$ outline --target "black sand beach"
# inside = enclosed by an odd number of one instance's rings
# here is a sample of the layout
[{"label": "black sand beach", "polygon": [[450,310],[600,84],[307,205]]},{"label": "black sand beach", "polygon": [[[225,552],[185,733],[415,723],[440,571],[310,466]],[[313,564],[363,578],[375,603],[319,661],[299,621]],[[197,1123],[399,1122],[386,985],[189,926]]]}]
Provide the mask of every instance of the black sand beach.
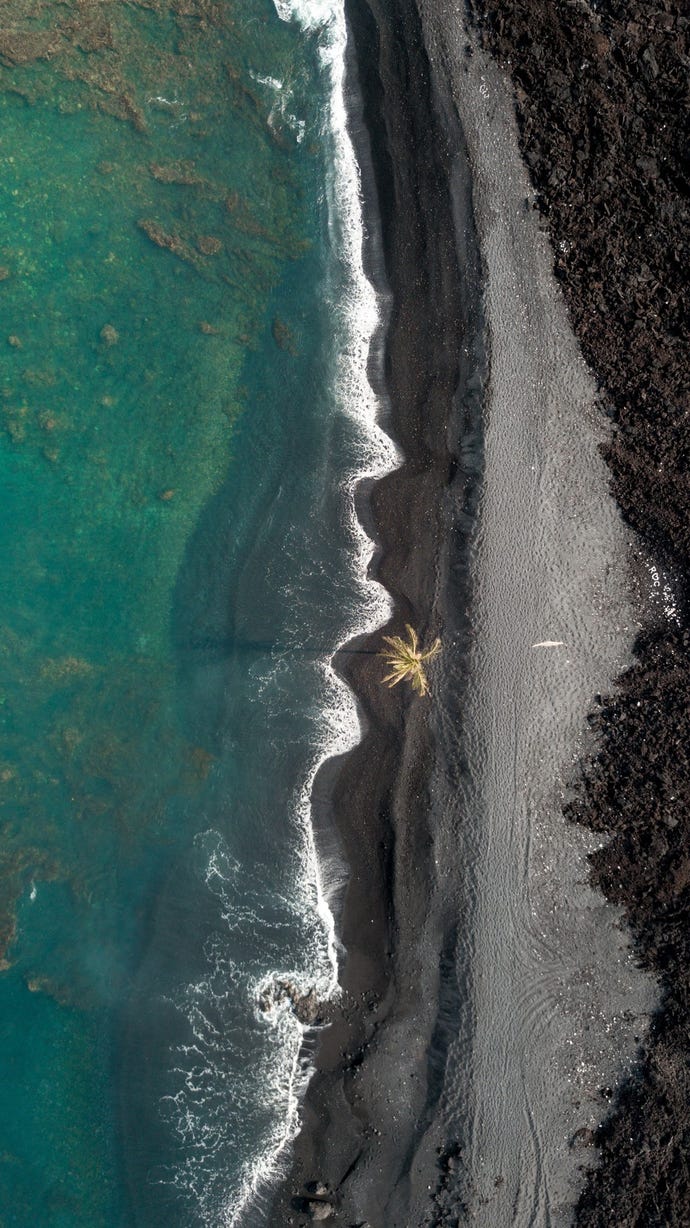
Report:
[{"label": "black sand beach", "polygon": [[[274,1213],[275,1223],[300,1222],[299,1209],[307,1211],[309,1182],[334,1190],[345,1223],[354,1185],[379,1188],[382,1208],[406,1172],[425,1112],[426,1051],[408,1052],[405,1036],[391,1046],[406,1070],[391,1062],[387,1041],[412,1013],[417,1034],[430,1042],[437,1017],[438,953],[430,949],[428,967],[414,965],[415,933],[425,917],[429,887],[428,791],[432,749],[425,705],[415,704],[402,687],[392,692],[380,685],[382,673],[369,654],[382,648],[380,634],[368,642],[348,646],[337,663],[358,697],[368,732],[345,762],[324,765],[315,786],[317,833],[335,823],[351,871],[338,932],[345,949],[342,1009],[319,1042],[316,1074],[309,1088],[293,1171]],[[467,485],[470,500],[476,461],[470,450],[467,475],[449,426],[460,375],[459,338],[477,331],[470,314],[478,297],[462,287],[453,231],[446,135],[431,104],[429,75],[416,7],[410,3],[392,7],[355,0],[348,5],[352,130],[362,171],[367,232],[366,267],[378,289],[392,300],[381,373],[372,359],[371,377],[392,413],[385,425],[404,451],[405,464],[373,487],[359,509],[377,543],[376,574],[396,600],[395,632],[411,621],[424,639],[435,634],[434,607],[444,530],[444,494],[453,480]],[[476,404],[468,397],[466,435],[476,432]]]},{"label": "black sand beach", "polygon": [[[500,8],[482,0],[475,14],[490,48],[515,74],[523,148],[557,255],[555,266],[584,356],[601,384],[602,408],[619,428],[605,451],[615,495],[627,520],[672,580],[679,621],[647,630],[636,642],[636,661],[609,698],[600,698],[590,720],[600,740],[567,810],[570,818],[615,838],[591,857],[593,882],[626,911],[643,963],[663,979],[664,999],[638,1068],[620,1089],[603,1087],[600,1116],[613,1109],[594,1139],[602,1155],[580,1197],[579,1225],[683,1225],[690,1221],[687,1104],[688,907],[690,903],[686,633],[683,622],[688,558],[687,412],[682,403],[683,344],[679,325],[685,152],[676,147],[680,42],[688,33],[670,4],[619,19],[612,5],[594,15],[547,0],[538,6],[545,35],[535,42],[535,6],[507,0]],[[368,729],[363,742],[344,762],[325,765],[315,788],[317,828],[336,826],[351,873],[338,928],[345,950],[342,1009],[320,1040],[293,1167],[272,1217],[276,1225],[329,1217],[354,1226],[366,1204],[374,1227],[401,1222],[442,1226],[470,1222],[457,1190],[461,1142],[429,1129],[442,1089],[450,1035],[462,1029],[463,989],[450,972],[457,938],[434,893],[431,778],[434,748],[424,707],[381,687],[369,652],[346,651],[339,665],[359,698]],[[436,634],[452,536],[454,584],[461,592],[482,467],[480,403],[484,373],[481,262],[472,221],[469,174],[456,155],[463,143],[449,99],[433,89],[418,10],[412,0],[351,0],[347,7],[352,38],[353,121],[369,216],[368,271],[391,298],[382,389],[406,463],[372,490],[362,514],[371,520],[379,548],[375,570],[396,601],[396,628],[410,620],[425,637]],[[461,690],[467,611],[458,614],[454,669]],[[454,221],[464,198],[464,244],[457,245]],[[378,638],[353,648],[378,649]]]}]

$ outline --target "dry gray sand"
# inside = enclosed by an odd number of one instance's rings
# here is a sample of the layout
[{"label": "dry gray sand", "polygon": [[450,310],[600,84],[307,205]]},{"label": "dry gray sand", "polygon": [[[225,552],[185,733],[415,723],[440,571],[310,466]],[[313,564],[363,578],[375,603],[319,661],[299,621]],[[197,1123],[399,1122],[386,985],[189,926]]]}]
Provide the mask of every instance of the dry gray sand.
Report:
[{"label": "dry gray sand", "polygon": [[572,1217],[578,1166],[591,1159],[581,1145],[607,1108],[601,1089],[618,1081],[623,1060],[632,1058],[654,1000],[654,985],[637,970],[614,911],[586,885],[586,836],[564,823],[560,807],[586,732],[586,714],[594,698],[627,663],[637,623],[630,599],[627,567],[632,542],[607,491],[607,472],[598,451],[602,421],[592,380],[580,356],[551,267],[552,256],[532,205],[530,186],[519,152],[512,101],[502,76],[463,28],[458,7],[421,0],[425,38],[437,79],[449,83],[468,147],[475,214],[486,279],[485,304],[490,360],[485,405],[484,480],[473,547],[469,679],[460,728],[446,720],[442,740],[448,762],[462,753],[468,766],[458,807],[441,821],[437,841],[440,891],[452,892],[459,848],[471,879],[473,904],[459,942],[458,970],[469,986],[469,1017],[448,1054],[443,1098],[447,1131],[465,1140],[463,1167],[470,1222],[490,1228],[566,1225]]}]

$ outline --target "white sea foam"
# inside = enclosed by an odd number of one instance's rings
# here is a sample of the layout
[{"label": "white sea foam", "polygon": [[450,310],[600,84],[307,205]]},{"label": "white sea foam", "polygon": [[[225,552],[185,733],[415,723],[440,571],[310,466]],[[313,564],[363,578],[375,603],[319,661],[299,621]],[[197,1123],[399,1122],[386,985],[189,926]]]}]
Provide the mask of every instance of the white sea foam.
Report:
[{"label": "white sea foam", "polygon": [[[270,1057],[261,1072],[263,1105],[272,1108],[272,1124],[264,1135],[263,1150],[250,1161],[222,1206],[206,1188],[197,1162],[207,1143],[212,1150],[216,1140],[198,1133],[202,1116],[210,1130],[208,1106],[219,1101],[214,1083],[224,1075],[220,1046],[228,1048],[228,1036],[218,1034],[216,1021],[229,991],[254,1004],[275,980],[289,980],[306,992],[314,988],[322,1000],[338,995],[338,945],[331,903],[341,884],[342,868],[317,854],[311,807],[316,772],[327,759],[350,750],[362,737],[355,697],[334,670],[330,657],[341,644],[332,643],[331,652],[315,663],[320,679],[319,739],[294,802],[294,816],[299,834],[294,889],[285,909],[299,931],[304,930],[306,952],[301,968],[280,969],[270,957],[270,933],[276,919],[264,920],[261,894],[246,895],[239,866],[230,859],[218,833],[205,833],[206,882],[221,900],[223,920],[230,929],[249,925],[263,951],[254,968],[230,966],[222,947],[209,951],[210,979],[184,990],[185,1000],[177,1003],[191,1021],[195,1039],[184,1055],[181,1093],[168,1099],[167,1110],[180,1136],[194,1141],[190,1162],[175,1182],[193,1191],[206,1223],[238,1228],[250,1207],[259,1207],[287,1162],[288,1145],[297,1133],[299,1107],[313,1068],[304,1058],[305,1031],[285,1001],[256,1016],[257,1026],[271,1029]],[[348,129],[344,86],[346,30],[343,0],[273,0],[280,19],[296,23],[316,38],[330,90],[323,135],[332,172],[326,185],[331,252],[337,265],[328,301],[337,339],[335,390],[337,409],[354,423],[360,463],[341,479],[342,527],[349,543],[356,614],[343,630],[341,643],[381,626],[391,615],[392,603],[383,587],[367,576],[374,547],[356,516],[355,495],[359,481],[380,477],[401,462],[397,448],[377,423],[377,400],[366,375],[371,342],[380,321],[380,303],[363,270],[363,224],[360,175]],[[261,695],[280,675],[279,663],[273,662],[267,675],[257,681]],[[262,82],[278,90],[279,82],[266,78]]]},{"label": "white sea foam", "polygon": [[147,98],[147,103],[150,105],[155,104],[172,108],[186,105],[177,98],[169,99],[161,95],[155,95]]},{"label": "white sea foam", "polygon": [[[356,515],[355,494],[360,481],[381,477],[401,463],[399,450],[378,424],[378,401],[366,374],[372,340],[381,318],[377,294],[365,274],[363,264],[364,231],[360,173],[348,127],[345,93],[345,56],[347,35],[343,0],[273,0],[280,19],[298,23],[304,30],[320,30],[319,54],[330,79],[330,95],[325,136],[330,145],[331,174],[326,181],[328,220],[332,251],[340,266],[336,297],[330,304],[341,343],[337,357],[336,394],[339,409],[356,423],[361,464],[346,475],[342,484],[344,526],[353,546],[352,566],[359,599],[356,617],[344,630],[344,641],[372,631],[387,621],[392,612],[392,601],[385,588],[368,576],[374,545]],[[328,893],[316,854],[311,817],[311,797],[315,776],[324,760],[352,749],[362,737],[356,703],[347,685],[336,674],[329,656],[321,664],[325,696],[323,716],[324,737],[300,793],[298,811],[306,842],[304,862],[305,877],[316,881],[319,900],[319,912],[329,937],[329,948],[337,984],[336,944],[333,919],[326,897]]]},{"label": "white sea foam", "polygon": [[[362,464],[345,476],[342,486],[344,528],[352,544],[352,566],[359,599],[356,620],[344,629],[344,640],[372,631],[389,619],[393,605],[384,587],[367,577],[374,547],[356,515],[355,494],[359,481],[382,476],[400,463],[399,451],[378,424],[378,402],[366,375],[371,342],[381,317],[376,293],[363,269],[363,223],[360,174],[348,128],[344,86],[346,29],[343,0],[273,0],[280,18],[298,23],[306,30],[320,30],[319,46],[322,62],[330,78],[330,101],[325,138],[330,144],[330,162],[333,172],[326,185],[331,248],[340,267],[336,294],[330,306],[342,344],[337,357],[336,394],[339,409],[356,423]],[[315,988],[325,998],[338,994],[338,947],[333,914],[329,902],[340,887],[340,870],[317,856],[311,809],[312,792],[317,771],[327,759],[352,749],[361,738],[361,726],[353,694],[335,672],[329,655],[319,663],[323,689],[322,735],[297,798],[296,815],[301,834],[301,896],[314,899],[322,941]],[[261,1188],[279,1175],[287,1146],[297,1133],[299,1105],[312,1071],[298,1063],[305,1032],[285,1005],[273,1010],[271,1023],[279,1032],[280,1061],[273,1075],[274,1085],[283,1086],[282,1123],[270,1147],[256,1159],[242,1191],[226,1214],[226,1228],[235,1228]],[[300,977],[291,969],[286,976],[300,984]]]},{"label": "white sea foam", "polygon": [[269,127],[273,130],[277,127],[277,120],[281,120],[293,133],[298,144],[302,144],[306,131],[306,121],[293,113],[288,107],[292,99],[292,90],[290,85],[277,78],[250,70],[249,75],[258,84],[269,89],[277,96],[276,101],[269,114],[267,122]]},{"label": "white sea foam", "polygon": [[[309,923],[302,896],[295,889],[278,902],[257,883],[248,888],[244,869],[230,852],[221,834],[213,830],[200,833],[195,842],[206,886],[217,901],[221,929],[207,940],[204,951],[208,972],[200,981],[181,987],[171,1002],[189,1023],[192,1041],[177,1047],[174,1073],[179,1089],[164,1098],[161,1110],[183,1144],[184,1162],[160,1178],[194,1200],[205,1224],[231,1226],[240,1223],[248,1206],[260,1206],[269,1184],[281,1171],[287,1144],[294,1135],[299,1103],[308,1079],[308,1064],[302,1059],[304,1030],[286,1001],[265,1012],[258,1009],[258,1001],[277,979],[290,979],[305,992],[312,987],[325,996],[332,988],[335,973],[328,960],[321,927]],[[256,1123],[251,1120],[258,1107],[264,1139],[263,1151],[246,1161],[229,1197],[223,1185],[223,1158],[228,1147],[227,1119],[229,1104],[246,1120],[246,1137],[234,1140],[239,1152],[250,1152]],[[247,1063],[247,1021],[242,1004],[254,1010],[261,1069],[261,1104],[256,1104],[255,1068]],[[281,928],[296,934],[303,959],[303,970],[280,969]],[[227,934],[252,935],[252,952],[238,965],[228,954]],[[309,901],[312,917],[318,908],[312,881]],[[277,903],[285,920],[276,920]],[[278,969],[268,976],[266,967]],[[270,1034],[262,1043],[261,1032]]]},{"label": "white sea foam", "polygon": [[344,31],[344,12],[342,0],[274,0],[274,5],[279,17],[286,22],[294,21],[306,30],[325,29],[330,33],[334,28],[342,23]]},{"label": "white sea foam", "polygon": [[283,88],[283,82],[276,78],[258,73],[251,70],[249,74],[257,83],[268,87],[277,92],[281,91]]}]

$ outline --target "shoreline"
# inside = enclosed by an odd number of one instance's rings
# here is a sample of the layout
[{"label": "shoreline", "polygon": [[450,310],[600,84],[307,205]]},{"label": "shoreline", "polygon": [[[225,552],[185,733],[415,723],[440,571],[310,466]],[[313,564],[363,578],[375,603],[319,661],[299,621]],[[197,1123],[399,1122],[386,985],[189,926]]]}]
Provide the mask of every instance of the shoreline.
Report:
[{"label": "shoreline", "polygon": [[[409,620],[425,639],[435,634],[433,613],[443,541],[441,517],[445,492],[461,461],[446,444],[459,375],[457,341],[468,309],[461,299],[443,133],[430,100],[431,87],[422,40],[387,28],[380,4],[354,0],[346,5],[348,24],[347,79],[348,119],[362,178],[365,231],[364,266],[388,310],[373,338],[367,370],[382,410],[381,422],[405,457],[401,467],[357,491],[357,510],[376,544],[371,571],[393,598],[396,612],[389,625],[342,648],[334,664],[355,694],[365,725],[363,741],[343,758],[323,764],[315,783],[313,805],[316,844],[330,844],[334,827],[350,872],[337,928],[345,953],[341,969],[342,998],[329,1028],[318,1035],[315,1068],[302,1109],[302,1128],[293,1148],[293,1167],[272,1208],[276,1222],[300,1222],[315,1184],[336,1193],[341,1213],[356,1218],[360,1191],[379,1185],[383,1197],[404,1174],[406,1153],[412,1148],[424,1107],[423,1079],[411,1082],[396,1109],[396,1136],[386,1143],[372,1123],[387,1111],[380,1099],[389,1097],[392,1071],[382,1079],[375,1068],[390,1061],[379,1040],[406,1027],[405,1015],[414,1015],[414,1032],[430,1040],[436,1023],[438,969],[432,966],[425,1020],[418,1019],[420,982],[397,958],[410,953],[411,941],[401,940],[400,925],[422,917],[431,874],[426,797],[432,762],[431,736],[424,703],[382,686],[370,654],[381,649],[381,631],[400,631]],[[393,895],[400,877],[416,895],[416,904],[397,909]],[[409,73],[421,97],[416,106],[407,106],[402,80]],[[427,149],[425,166],[409,162],[408,148]],[[408,126],[405,133],[389,131],[393,114]],[[419,22],[415,6],[406,2],[406,23]],[[439,326],[431,348],[426,341],[430,319]],[[382,1162],[392,1176],[389,1184],[375,1176]],[[426,177],[425,191],[404,178],[415,177]],[[413,128],[431,125],[424,135]],[[404,63],[412,47],[414,62]]]},{"label": "shoreline", "polygon": [[[343,760],[325,766],[319,778],[316,828],[337,829],[351,873],[339,928],[345,951],[342,1010],[319,1042],[290,1175],[275,1206],[277,1222],[304,1223],[311,1194],[336,1209],[338,1222],[362,1224],[362,1207],[373,1224],[407,1223],[412,1208],[429,1225],[455,1224],[470,1209],[463,1199],[474,1183],[473,1169],[463,1174],[465,1141],[434,1124],[451,1044],[463,1027],[469,1036],[467,985],[458,986],[455,956],[466,900],[457,915],[437,887],[432,771],[436,736],[418,704],[382,688],[365,659],[343,650],[336,667],[355,692],[367,725],[363,742]],[[442,46],[433,71],[416,3],[404,0],[392,16],[384,0],[348,0],[348,17],[363,100],[362,116],[350,105],[350,120],[364,179],[365,215],[375,195],[380,205],[381,249],[376,248],[377,221],[370,211],[367,273],[376,279],[381,253],[392,305],[383,347],[384,398],[390,408],[386,425],[406,456],[402,468],[359,494],[358,507],[377,544],[372,571],[395,599],[394,629],[411,620],[425,637],[435,635],[443,597],[444,567],[454,567],[455,595],[468,592],[471,541],[484,455],[480,402],[487,361],[482,346],[483,320],[472,314],[486,291],[486,272],[474,229],[467,151],[451,94],[452,71]],[[600,1126],[612,1089],[600,1086],[601,1096],[573,1136],[604,1141],[608,1127]],[[461,691],[467,677],[467,609],[458,611],[453,662]],[[632,1038],[613,1042],[613,1064],[601,1072],[616,1081]],[[572,1149],[568,1164],[583,1170],[581,1144],[560,1140],[561,1155]],[[379,632],[358,644],[373,652],[381,645]],[[590,858],[595,866],[611,856],[610,846]],[[543,1189],[539,1206],[548,1214],[550,1191]],[[375,375],[380,354],[371,352],[370,369]],[[601,929],[611,927],[612,913],[602,914]],[[596,684],[606,686],[612,678],[604,670]],[[601,831],[595,817],[579,821]],[[578,715],[584,726],[589,697]],[[447,553],[449,535],[454,541],[454,557]],[[578,1198],[570,1189],[570,1212]]]}]

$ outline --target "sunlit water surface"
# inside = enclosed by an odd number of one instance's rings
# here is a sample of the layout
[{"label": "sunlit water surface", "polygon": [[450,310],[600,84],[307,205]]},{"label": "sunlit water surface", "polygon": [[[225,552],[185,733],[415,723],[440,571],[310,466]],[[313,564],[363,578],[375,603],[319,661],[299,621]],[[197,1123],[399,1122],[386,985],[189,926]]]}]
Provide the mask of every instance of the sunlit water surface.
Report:
[{"label": "sunlit water surface", "polygon": [[382,592],[363,580],[368,546],[352,515],[351,492],[356,475],[394,463],[393,451],[378,431],[363,368],[377,304],[361,273],[357,182],[342,109],[343,17],[338,3],[273,7],[267,0],[58,6],[25,0],[0,51],[0,292],[2,368],[0,407],[0,655],[0,927],[3,963],[1,977],[0,1219],[22,1228],[260,1224],[265,1181],[279,1166],[305,1071],[299,1066],[300,1027],[286,1005],[262,1015],[256,998],[276,974],[324,994],[334,991],[336,958],[324,869],[315,865],[308,816],[309,783],[323,754],[350,746],[359,731],[352,703],[327,662],[347,633],[380,620],[387,608]]}]

